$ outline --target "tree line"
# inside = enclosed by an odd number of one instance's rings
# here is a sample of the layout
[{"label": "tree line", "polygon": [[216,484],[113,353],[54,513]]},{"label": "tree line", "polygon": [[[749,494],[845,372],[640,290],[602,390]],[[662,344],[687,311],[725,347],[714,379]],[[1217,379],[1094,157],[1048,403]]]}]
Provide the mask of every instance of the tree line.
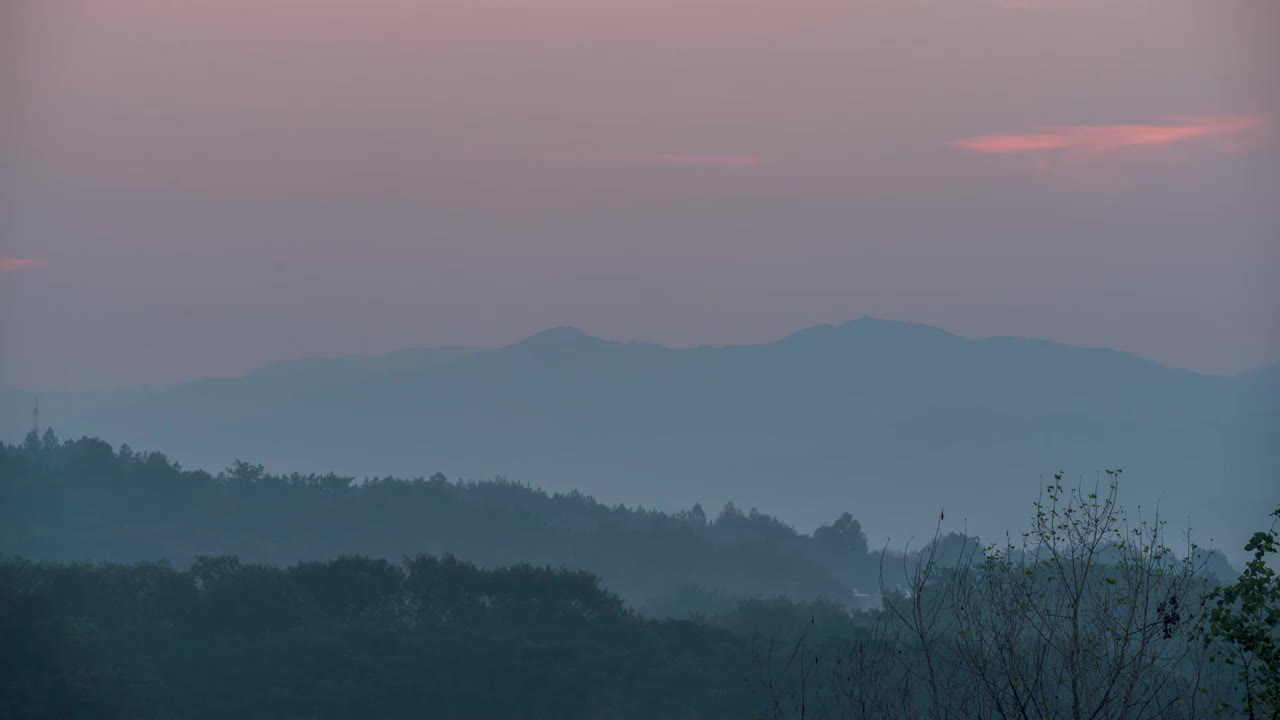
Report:
[{"label": "tree line", "polygon": [[[1104,487],[1065,487],[1060,474],[1045,489],[1026,532],[997,543],[967,543],[949,554],[938,537],[918,552],[903,589],[886,593],[884,606],[864,638],[834,653],[811,645],[805,636],[783,649],[784,671],[774,675],[775,662],[766,662],[771,718],[845,718],[863,720],[1062,718],[1073,720],[1151,720],[1235,718],[1280,719],[1280,582],[1274,569],[1280,542],[1275,526],[1255,533],[1245,549],[1253,556],[1243,572],[1221,581],[1208,570],[1208,554],[1192,542],[1189,531],[1179,539],[1161,518],[1130,518],[1118,503],[1118,471]],[[779,657],[771,646],[765,660]]]},{"label": "tree line", "polygon": [[91,438],[60,442],[51,430],[20,445],[0,444],[0,552],[41,560],[132,562],[165,559],[183,567],[199,555],[234,555],[248,562],[283,564],[355,554],[397,561],[407,555],[449,553],[485,568],[526,563],[590,570],[630,603],[670,617],[732,609],[739,598],[782,595],[801,600],[827,598],[850,607],[868,601],[878,581],[879,552],[869,548],[859,523],[848,513],[807,535],[756,509],[740,510],[730,503],[710,518],[699,505],[677,513],[607,505],[578,492],[552,494],[507,480],[451,481],[440,475],[409,479],[267,473],[262,466],[240,461],[220,474],[184,469],[159,452],[138,452]]},{"label": "tree line", "polygon": [[749,718],[761,702],[750,683],[750,639],[740,634],[695,622],[650,620],[639,617],[588,573],[520,565],[488,570],[448,557],[419,556],[400,563],[355,556],[283,567],[244,563],[233,557],[199,557],[184,571],[157,562],[127,565],[38,563],[11,559],[0,562],[0,716],[17,720],[40,718],[479,718]]},{"label": "tree line", "polygon": [[[61,443],[51,431],[17,446],[0,445],[0,554],[0,669],[0,717],[344,717],[352,715],[468,717],[730,717],[900,719],[1053,718],[1130,720],[1215,717],[1280,718],[1280,584],[1274,570],[1278,541],[1275,525],[1254,535],[1243,574],[1186,537],[1181,548],[1160,518],[1129,518],[1118,503],[1119,473],[1097,487],[1065,487],[1060,475],[1044,489],[1026,533],[992,543],[940,530],[923,548],[873,552],[849,513],[807,536],[758,511],[727,507],[713,520],[698,507],[677,514],[605,505],[578,493],[552,495],[507,481],[451,482],[444,478],[355,480],[335,475],[273,475],[242,461],[218,475],[183,469],[159,453],[138,453],[90,439]],[[876,587],[877,610],[850,612],[852,587]]]}]

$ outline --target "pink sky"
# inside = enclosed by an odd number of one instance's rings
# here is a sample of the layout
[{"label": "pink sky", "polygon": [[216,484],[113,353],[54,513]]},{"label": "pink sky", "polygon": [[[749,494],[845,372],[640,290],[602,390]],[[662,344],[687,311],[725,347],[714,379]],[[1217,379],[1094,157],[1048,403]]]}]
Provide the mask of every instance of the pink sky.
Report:
[{"label": "pink sky", "polygon": [[170,0],[15,0],[0,11],[0,200],[0,387],[104,387],[239,372],[279,358],[443,344],[497,344],[553,325],[572,324],[605,336],[687,344],[763,341],[807,325],[871,314],[932,323],[969,335],[1020,334],[1130,350],[1173,365],[1230,373],[1280,360],[1274,268],[1279,266],[1276,49],[1277,4],[1252,0],[1035,0],[794,0],[292,0],[177,3]]}]

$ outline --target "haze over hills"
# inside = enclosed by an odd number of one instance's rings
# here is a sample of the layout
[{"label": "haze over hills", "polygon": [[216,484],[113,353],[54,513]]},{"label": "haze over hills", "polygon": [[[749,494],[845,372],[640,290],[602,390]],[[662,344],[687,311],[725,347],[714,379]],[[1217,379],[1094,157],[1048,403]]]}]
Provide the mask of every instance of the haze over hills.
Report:
[{"label": "haze over hills", "polygon": [[[1276,430],[1276,367],[1234,377],[1209,376],[1168,368],[1125,353],[1015,338],[968,340],[928,326],[864,318],[837,326],[816,326],[764,345],[678,349],[597,338],[572,328],[554,328],[500,349],[440,348],[387,355],[278,363],[240,378],[203,380],[162,388],[40,397],[46,419],[65,437],[89,434],[139,449],[159,449],[187,465],[217,471],[239,457],[282,471],[338,471],[360,476],[445,474],[478,478],[502,475],[551,490],[580,489],[607,501],[679,510],[694,504],[756,506],[808,530],[847,509],[861,520],[873,545],[927,535],[938,510],[987,539],[1023,525],[1041,481],[1059,469],[1092,485],[1101,469],[1124,468],[1123,500],[1149,517],[1156,503],[1175,526],[1191,518],[1200,536],[1234,549],[1272,495],[1280,453],[1269,442]],[[29,425],[30,395],[5,393],[4,437],[19,440]]]}]

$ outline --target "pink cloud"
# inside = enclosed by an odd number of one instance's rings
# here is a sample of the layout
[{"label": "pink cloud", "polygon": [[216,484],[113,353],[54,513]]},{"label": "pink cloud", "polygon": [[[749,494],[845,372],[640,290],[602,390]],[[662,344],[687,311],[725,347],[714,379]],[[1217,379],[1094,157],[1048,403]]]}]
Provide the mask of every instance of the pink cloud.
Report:
[{"label": "pink cloud", "polygon": [[7,271],[27,269],[37,266],[42,265],[43,261],[38,259],[22,258],[0,257],[0,271]]},{"label": "pink cloud", "polygon": [[1176,145],[1199,139],[1217,138],[1226,142],[1221,146],[1227,150],[1237,150],[1252,144],[1268,124],[1265,118],[1250,116],[1226,116],[1222,117],[1187,117],[1173,118],[1162,124],[1108,125],[1081,125],[1046,128],[1034,133],[982,135],[949,142],[950,146],[975,152],[994,154],[1022,154],[1061,151],[1069,152],[1104,153],[1144,147]]},{"label": "pink cloud", "polygon": [[724,154],[661,154],[648,156],[645,160],[650,164],[680,167],[744,168],[756,167],[763,164],[762,158],[752,155]]}]

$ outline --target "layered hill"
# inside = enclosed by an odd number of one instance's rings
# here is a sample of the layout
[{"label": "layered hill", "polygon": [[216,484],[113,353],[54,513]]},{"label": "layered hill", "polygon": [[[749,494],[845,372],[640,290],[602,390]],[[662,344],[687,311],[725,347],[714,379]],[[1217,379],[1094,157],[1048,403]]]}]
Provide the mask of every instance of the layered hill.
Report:
[{"label": "layered hill", "polygon": [[[219,470],[239,456],[281,471],[341,471],[359,476],[432,474],[481,478],[501,475],[552,490],[580,489],[607,501],[675,509],[733,501],[743,507],[760,506],[805,530],[830,520],[833,507],[854,512],[874,545],[891,538],[895,545],[931,532],[927,521],[945,507],[950,527],[992,538],[1023,525],[1042,481],[1062,469],[1070,481],[1092,485],[1104,468],[1124,468],[1122,500],[1149,519],[1158,510],[1177,527],[1191,520],[1201,537],[1233,549],[1279,494],[1275,367],[1236,377],[1209,376],[1173,369],[1120,352],[1013,338],[970,340],[931,327],[865,318],[837,326],[819,326],[761,345],[679,349],[601,339],[571,328],[555,328],[504,348],[409,351],[385,357],[286,362],[243,377],[108,394],[41,397],[45,415],[63,436],[89,434],[140,448],[158,448],[187,465]],[[4,398],[7,438],[20,439],[31,397],[9,392]]]}]

